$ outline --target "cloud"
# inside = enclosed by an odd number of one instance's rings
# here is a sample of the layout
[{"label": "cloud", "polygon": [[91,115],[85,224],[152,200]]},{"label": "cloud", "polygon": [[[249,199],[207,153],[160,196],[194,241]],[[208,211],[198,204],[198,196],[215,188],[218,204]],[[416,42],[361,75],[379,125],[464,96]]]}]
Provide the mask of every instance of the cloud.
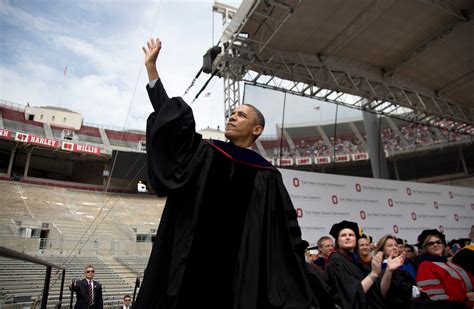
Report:
[{"label": "cloud", "polygon": [[58,25],[50,20],[44,17],[33,14],[25,10],[18,7],[13,6],[11,2],[7,0],[0,0],[0,15],[4,18],[4,22],[12,24],[20,25],[24,25],[26,29],[30,29],[31,31],[50,32],[56,32],[61,31],[62,28],[58,27]]},{"label": "cloud", "polygon": [[[61,106],[82,113],[85,121],[100,124],[122,126],[142,129],[151,108],[145,89],[147,78],[143,65],[143,53],[141,48],[150,36],[160,36],[165,43],[158,62],[159,68],[169,94],[175,96],[182,94],[202,64],[202,56],[211,45],[212,19],[212,1],[136,1],[114,2],[81,1],[77,2],[51,1],[40,3],[35,1],[15,2],[0,0],[1,21],[0,26],[5,32],[0,61],[0,98],[22,104]],[[200,98],[191,106],[195,112],[198,129],[209,126],[214,127],[223,123],[222,80],[213,81],[212,96],[204,101]],[[203,75],[186,98],[190,103],[208,76]],[[66,64],[68,69],[66,78],[63,73]]]}]

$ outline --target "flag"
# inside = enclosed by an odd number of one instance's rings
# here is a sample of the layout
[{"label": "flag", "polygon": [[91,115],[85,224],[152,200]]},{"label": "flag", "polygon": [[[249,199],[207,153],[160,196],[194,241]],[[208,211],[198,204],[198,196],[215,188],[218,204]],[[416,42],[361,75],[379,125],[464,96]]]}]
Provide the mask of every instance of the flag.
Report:
[{"label": "flag", "polygon": [[64,69],[64,76],[68,75],[67,74],[67,64]]}]

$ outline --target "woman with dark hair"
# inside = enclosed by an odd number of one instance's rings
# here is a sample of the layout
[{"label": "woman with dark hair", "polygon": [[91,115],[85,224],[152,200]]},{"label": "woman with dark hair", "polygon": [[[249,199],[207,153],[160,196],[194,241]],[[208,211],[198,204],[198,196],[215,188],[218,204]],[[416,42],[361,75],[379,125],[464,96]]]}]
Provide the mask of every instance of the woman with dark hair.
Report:
[{"label": "woman with dark hair", "polygon": [[382,294],[382,290],[388,290],[390,283],[389,274],[394,270],[403,264],[403,257],[389,257],[387,269],[382,279],[378,279],[381,273],[382,252],[373,257],[371,264],[371,271],[362,266],[360,258],[356,252],[357,240],[361,237],[357,223],[345,220],[332,226],[330,233],[335,239],[335,249],[328,259],[324,273],[324,277],[329,287],[336,304],[344,308],[385,308],[385,303]]},{"label": "woman with dark hair", "polygon": [[418,242],[423,251],[418,260],[419,264],[416,279],[419,287],[423,289],[432,300],[451,300],[454,308],[454,302],[462,302],[471,309],[474,305],[474,293],[472,290],[473,283],[468,274],[459,266],[447,260],[446,255],[446,242],[444,234],[435,229],[425,230],[418,236]]}]

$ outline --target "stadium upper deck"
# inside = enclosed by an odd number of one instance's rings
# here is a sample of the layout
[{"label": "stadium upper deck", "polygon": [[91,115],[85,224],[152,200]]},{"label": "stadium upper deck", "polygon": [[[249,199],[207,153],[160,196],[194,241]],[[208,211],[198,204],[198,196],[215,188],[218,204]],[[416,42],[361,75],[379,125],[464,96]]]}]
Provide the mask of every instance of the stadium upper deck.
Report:
[{"label": "stadium upper deck", "polygon": [[[144,145],[145,133],[136,131],[124,131],[117,128],[109,128],[87,125],[82,124],[78,130],[71,129],[71,126],[60,126],[56,123],[49,123],[46,121],[37,121],[27,113],[26,106],[22,106],[8,101],[0,100],[0,127],[3,129],[2,134],[2,139],[11,140],[16,142],[34,145],[40,147],[45,147],[56,150],[83,153],[90,155],[110,155],[113,150],[122,150],[140,152],[145,150]],[[55,109],[50,107],[45,107],[44,110],[50,110]]]},{"label": "stadium upper deck", "polygon": [[[4,157],[8,159],[8,154],[21,145],[25,148],[35,148],[37,153],[44,155],[44,152],[50,152],[60,153],[64,156],[78,154],[82,159],[86,154],[90,161],[94,161],[93,156],[102,158],[101,162],[106,162],[110,160],[113,151],[144,153],[146,149],[145,133],[137,131],[124,131],[117,128],[106,128],[102,126],[86,125],[82,124],[78,130],[63,127],[29,119],[25,106],[5,101],[0,101],[0,137],[2,143],[0,148]],[[253,149],[260,153],[275,165],[289,167],[294,166],[321,165],[333,163],[344,163],[369,160],[366,138],[366,133],[362,119],[357,118],[340,121],[336,126],[332,123],[297,124],[285,125],[282,139],[276,136],[265,136],[258,140]],[[383,145],[387,157],[394,157],[416,151],[430,150],[450,146],[470,144],[474,141],[472,136],[455,133],[435,127],[430,127],[382,116],[380,122]],[[0,166],[0,172],[6,172],[6,166]],[[282,132],[281,128],[277,127],[277,132]]]},{"label": "stadium upper deck", "polygon": [[[325,164],[333,162],[344,162],[365,160],[369,159],[367,147],[367,138],[362,118],[344,120],[336,125],[332,123],[294,125],[285,125],[283,135],[280,127],[276,127],[280,136],[264,137],[257,141],[254,149],[266,157],[272,159],[280,158],[283,160],[274,162],[284,165],[294,165]],[[380,133],[384,149],[387,157],[392,157],[409,152],[426,150],[436,148],[471,143],[474,139],[470,136],[421,125],[387,117],[380,117]]]}]

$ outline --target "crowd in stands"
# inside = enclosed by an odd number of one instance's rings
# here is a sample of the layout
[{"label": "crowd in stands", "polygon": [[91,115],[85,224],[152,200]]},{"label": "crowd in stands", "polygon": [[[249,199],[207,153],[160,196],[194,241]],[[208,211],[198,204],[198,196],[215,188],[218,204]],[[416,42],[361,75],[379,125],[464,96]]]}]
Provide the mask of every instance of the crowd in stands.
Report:
[{"label": "crowd in stands", "polygon": [[[357,153],[366,152],[365,148],[358,138],[352,135],[346,136],[338,136],[335,140],[333,136],[329,138],[331,145],[328,145],[323,139],[317,138],[308,138],[300,139],[295,143],[296,151],[302,156],[328,156],[333,155],[335,150],[336,155]],[[289,149],[290,155],[292,150],[293,149]]]},{"label": "crowd in stands", "polygon": [[[285,142],[281,148],[276,136],[271,143],[269,139],[262,138],[262,143],[268,154],[272,154],[277,157],[280,156],[280,147],[282,157],[289,158],[293,158],[297,156],[315,157],[322,156],[327,156],[363,153],[368,151],[365,143],[358,138],[354,133],[339,134],[336,138],[328,136],[330,143],[327,143],[322,137],[292,137],[295,147],[291,147]],[[381,131],[382,142],[385,150],[389,152],[395,152],[405,150],[411,150],[445,143],[461,141],[467,137],[464,135],[425,126],[418,125],[414,123],[409,124],[398,127],[399,133],[396,132],[389,127],[382,128]],[[366,141],[366,134],[362,136]]]},{"label": "crowd in stands", "polygon": [[453,240],[447,243],[444,234],[435,229],[423,230],[418,237],[416,245],[409,245],[407,241],[386,234],[376,242],[370,236],[362,234],[357,223],[344,220],[332,226],[330,234],[333,238],[326,235],[319,239],[316,247],[306,249],[306,261],[311,274],[319,278],[327,292],[327,299],[321,301],[326,305],[330,303],[331,308],[474,308],[474,277],[473,273],[474,249],[474,229],[470,233],[469,238]]}]

